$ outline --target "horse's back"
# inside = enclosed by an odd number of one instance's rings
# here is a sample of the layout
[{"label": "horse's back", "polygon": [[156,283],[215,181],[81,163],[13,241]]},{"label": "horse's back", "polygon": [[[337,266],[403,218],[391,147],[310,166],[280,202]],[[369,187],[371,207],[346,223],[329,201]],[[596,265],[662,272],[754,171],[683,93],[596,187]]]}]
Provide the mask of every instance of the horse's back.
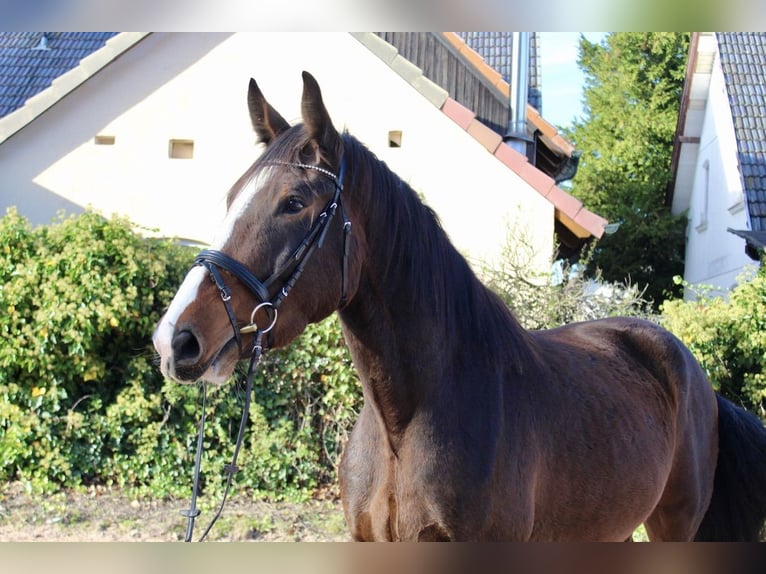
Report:
[{"label": "horse's back", "polygon": [[702,369],[687,347],[674,335],[656,323],[636,318],[616,317],[606,319],[572,324],[546,331],[532,332],[533,336],[545,350],[546,364],[557,364],[559,358],[568,359],[574,366],[584,368],[593,376],[586,377],[585,384],[607,384],[612,391],[618,386],[630,394],[633,399],[640,401],[642,391],[649,391],[645,387],[650,387],[672,408],[678,409],[688,406],[688,402],[710,405],[715,416],[715,394]]}]

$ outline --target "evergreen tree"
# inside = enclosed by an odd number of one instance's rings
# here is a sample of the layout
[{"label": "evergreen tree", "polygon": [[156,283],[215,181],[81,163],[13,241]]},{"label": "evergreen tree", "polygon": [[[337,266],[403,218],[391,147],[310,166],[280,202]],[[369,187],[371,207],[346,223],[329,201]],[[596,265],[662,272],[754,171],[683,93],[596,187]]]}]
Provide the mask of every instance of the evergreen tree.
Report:
[{"label": "evergreen tree", "polygon": [[671,176],[670,167],[673,141],[684,80],[689,39],[689,33],[610,33],[599,43],[592,43],[582,36],[580,40],[578,64],[586,76],[584,95],[585,118],[576,121],[566,134],[582,153],[579,170],[572,183],[572,193],[593,211],[620,225],[615,234],[607,235],[599,242],[591,262],[591,272],[600,269],[605,280],[616,282],[628,280],[642,288],[646,287],[645,295],[658,306],[663,300],[680,294],[680,287],[673,282],[674,275],[683,275],[685,217],[673,217],[664,200]]}]

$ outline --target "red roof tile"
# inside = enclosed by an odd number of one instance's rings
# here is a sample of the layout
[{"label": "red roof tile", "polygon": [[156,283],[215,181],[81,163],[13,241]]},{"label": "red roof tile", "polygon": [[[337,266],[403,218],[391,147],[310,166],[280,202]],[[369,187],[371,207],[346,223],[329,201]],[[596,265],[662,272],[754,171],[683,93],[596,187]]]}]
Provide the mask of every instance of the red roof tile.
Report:
[{"label": "red roof tile", "polygon": [[526,156],[506,145],[501,145],[495,150],[494,155],[514,172],[521,173],[522,170],[528,162]]},{"label": "red roof tile", "polygon": [[451,98],[447,98],[447,99],[442,106],[441,110],[462,128],[467,130],[469,126],[475,117],[475,113],[470,110]]},{"label": "red roof tile", "polygon": [[[510,97],[510,86],[502,77],[502,75],[489,65],[481,56],[471,49],[459,35],[453,32],[445,32],[441,35],[472,64],[477,72],[483,76],[506,97]],[[527,105],[527,120],[549,138],[550,143],[561,150],[564,154],[571,156],[575,149],[573,145],[560,135],[555,127],[541,117],[538,111],[532,105]]]},{"label": "red roof tile", "polygon": [[502,145],[502,137],[496,132],[479,121],[475,119],[468,126],[466,131],[479,142],[489,151],[494,154],[495,150]]}]

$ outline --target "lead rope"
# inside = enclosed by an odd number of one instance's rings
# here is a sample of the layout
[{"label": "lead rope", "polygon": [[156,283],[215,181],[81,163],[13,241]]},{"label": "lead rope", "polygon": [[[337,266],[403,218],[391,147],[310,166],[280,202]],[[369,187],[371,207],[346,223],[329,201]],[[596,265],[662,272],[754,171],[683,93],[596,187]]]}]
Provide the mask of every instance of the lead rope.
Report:
[{"label": "lead rope", "polygon": [[[347,302],[349,241],[351,225],[341,201],[342,184],[345,173],[345,160],[341,162],[338,176],[320,167],[306,164],[275,161],[270,163],[294,166],[317,171],[331,178],[335,185],[335,194],[323,211],[318,221],[290,259],[298,259],[297,265],[277,295],[269,302],[267,286],[282,273],[277,272],[264,284],[252,275],[242,264],[218,251],[204,250],[195,258],[195,265],[202,265],[207,268],[218,287],[240,351],[242,346],[241,334],[255,332],[255,339],[251,359],[246,378],[245,403],[231,463],[223,467],[228,476],[222,500],[216,513],[198,541],[203,541],[221,514],[228,496],[234,474],[239,470],[236,461],[248,421],[254,376],[264,350],[262,344],[263,335],[272,329],[277,319],[277,309],[302,273],[303,269],[314,250],[322,247],[331,220],[339,207],[343,218],[343,240],[341,297],[339,307],[343,307]],[[251,315],[251,324],[239,329],[230,301],[231,294],[216,266],[221,266],[240,280],[261,299],[262,303],[256,306]],[[193,486],[190,508],[180,513],[188,519],[185,542],[191,542],[196,518],[201,514],[196,505],[198,493],[204,431],[207,386],[203,383],[202,390],[202,413],[200,419],[194,469]],[[255,323],[255,313],[264,306],[270,307],[274,314],[271,324],[265,329],[260,329]]]},{"label": "lead rope", "polygon": [[180,511],[182,515],[187,517],[187,528],[185,538],[185,542],[190,542],[192,538],[195,519],[200,514],[200,510],[196,508],[196,503],[198,491],[203,440],[206,405],[207,387],[205,383],[202,383],[202,413],[200,417],[193,478],[193,487],[190,508]]},{"label": "lead rope", "polygon": [[[251,359],[246,376],[245,403],[232,457],[231,463],[224,466],[224,471],[228,475],[225,490],[220,504],[215,514],[200,538],[199,542],[203,541],[218,519],[222,512],[228,496],[234,475],[239,469],[235,464],[241,447],[245,430],[248,423],[254,377],[263,352],[262,340],[264,331],[257,329]],[[188,518],[185,542],[192,542],[195,519],[200,515],[200,510],[196,508],[196,502],[199,490],[199,481],[204,430],[204,424],[206,401],[206,384],[202,385],[202,412],[200,420],[194,469],[193,486],[190,508],[180,513]]]}]

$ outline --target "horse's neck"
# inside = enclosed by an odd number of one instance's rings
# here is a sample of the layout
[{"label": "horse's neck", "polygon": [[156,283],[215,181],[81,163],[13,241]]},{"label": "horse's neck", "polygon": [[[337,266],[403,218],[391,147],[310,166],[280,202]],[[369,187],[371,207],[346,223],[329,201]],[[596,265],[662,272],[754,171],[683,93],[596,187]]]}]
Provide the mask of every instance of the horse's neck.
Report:
[{"label": "horse's neck", "polygon": [[[340,314],[347,342],[364,387],[366,401],[371,402],[382,417],[391,437],[403,431],[418,408],[433,397],[437,386],[449,385],[454,390],[466,384],[465,364],[483,366],[485,371],[495,369],[493,364],[502,353],[511,370],[518,358],[517,353],[525,353],[527,336],[499,301],[478,282],[467,264],[450,243],[433,216],[422,206],[410,204],[407,219],[400,221],[397,233],[391,233],[392,226],[380,222],[393,215],[390,206],[377,213],[370,207],[365,227],[367,251],[359,287],[354,298]],[[415,209],[421,209],[414,220],[410,215]],[[445,388],[439,388],[437,395],[444,396]],[[426,243],[418,243],[428,233]]]},{"label": "horse's neck", "polygon": [[358,294],[340,314],[345,338],[363,386],[365,401],[369,403],[381,417],[393,444],[404,431],[418,407],[438,380],[438,368],[441,364],[440,355],[449,351],[439,347],[442,336],[433,332],[431,337],[426,337],[427,329],[419,317],[405,316],[392,307],[369,285],[362,284]]}]

